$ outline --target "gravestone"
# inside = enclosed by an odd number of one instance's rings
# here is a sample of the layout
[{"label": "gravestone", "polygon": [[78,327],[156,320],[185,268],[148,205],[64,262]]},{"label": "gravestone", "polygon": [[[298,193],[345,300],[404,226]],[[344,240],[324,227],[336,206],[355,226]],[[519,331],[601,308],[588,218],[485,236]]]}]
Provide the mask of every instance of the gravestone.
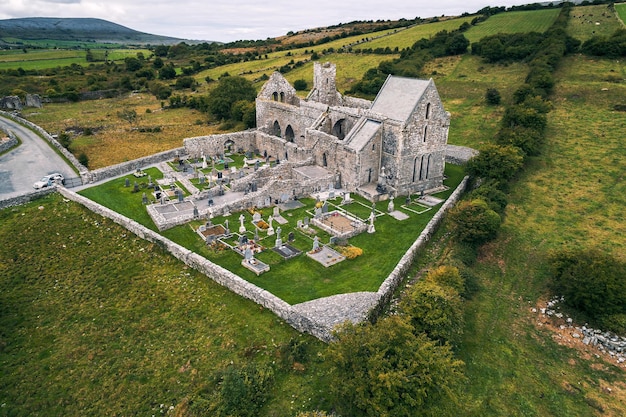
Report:
[{"label": "gravestone", "polygon": [[135,181],[134,184],[133,192],[138,192],[139,190],[139,183],[138,185],[137,181]]},{"label": "gravestone", "polygon": [[303,222],[302,220],[298,220],[297,222],[297,226],[298,228],[302,228],[303,226]]},{"label": "gravestone", "polygon": [[264,204],[264,206],[270,206],[271,204],[271,199],[268,195],[268,197],[265,197]]},{"label": "gravestone", "polygon": [[214,235],[210,235],[206,237],[206,244],[208,245],[212,244],[215,240],[215,236]]},{"label": "gravestone", "polygon": [[239,217],[240,222],[239,233],[245,233],[246,231],[246,229],[244,225],[245,217],[242,213]]},{"label": "gravestone", "polygon": [[144,192],[142,196],[142,203],[145,205],[149,204],[148,203],[148,199],[146,193]]},{"label": "gravestone", "polygon": [[280,216],[280,208],[278,206],[274,206],[273,211],[273,216],[276,217]]},{"label": "gravestone", "polygon": [[194,219],[200,218],[199,217],[199,211],[197,207],[197,206],[194,205],[193,211],[193,215]]},{"label": "gravestone", "polygon": [[183,202],[184,199],[184,195],[182,191],[180,190],[178,190],[178,202]]},{"label": "gravestone", "polygon": [[281,193],[280,199],[282,203],[286,203],[290,198],[289,194],[285,193],[283,193],[282,195]]},{"label": "gravestone", "polygon": [[258,228],[255,228],[255,232],[254,239],[255,242],[259,242],[260,238],[258,232]]},{"label": "gravestone", "polygon": [[310,220],[309,217],[304,217],[304,227],[307,228],[308,228]]},{"label": "gravestone", "polygon": [[322,213],[328,213],[329,207],[327,202],[324,202],[323,206],[322,207]]},{"label": "gravestone", "polygon": [[295,234],[292,232],[291,231],[288,235],[288,240],[289,242],[293,242],[295,239]]},{"label": "gravestone", "polygon": [[261,213],[257,211],[257,212],[254,213],[253,218],[253,222],[255,223],[259,222],[262,218]]},{"label": "gravestone", "polygon": [[320,248],[319,244],[319,240],[318,236],[315,236],[313,240],[313,244],[312,249],[313,252],[317,252]]},{"label": "gravestone", "polygon": [[246,261],[250,262],[253,258],[253,254],[249,246],[247,246],[244,252],[244,257]]},{"label": "gravestone", "polygon": [[351,196],[349,192],[345,192],[343,195],[342,205],[343,204],[348,204],[352,202],[351,200]]},{"label": "gravestone", "polygon": [[315,219],[319,219],[322,215],[322,208],[320,207],[316,207],[314,213],[314,217]]},{"label": "gravestone", "polygon": [[393,200],[394,199],[390,199],[389,201],[388,208],[388,213],[390,213],[394,211],[395,210],[395,206]]},{"label": "gravestone", "polygon": [[129,187],[130,185],[130,180],[127,178],[125,178],[125,187]]}]

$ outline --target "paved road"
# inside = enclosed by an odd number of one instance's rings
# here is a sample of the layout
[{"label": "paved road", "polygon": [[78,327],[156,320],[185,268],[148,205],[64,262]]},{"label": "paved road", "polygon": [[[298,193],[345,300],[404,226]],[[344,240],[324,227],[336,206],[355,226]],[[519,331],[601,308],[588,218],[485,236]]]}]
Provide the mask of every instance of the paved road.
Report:
[{"label": "paved road", "polygon": [[15,133],[22,141],[21,145],[0,157],[0,200],[13,197],[34,191],[33,183],[45,175],[56,172],[60,172],[67,178],[77,176],[73,170],[50,146],[47,142],[25,127],[9,119],[0,116],[0,127],[5,130],[9,130]]}]

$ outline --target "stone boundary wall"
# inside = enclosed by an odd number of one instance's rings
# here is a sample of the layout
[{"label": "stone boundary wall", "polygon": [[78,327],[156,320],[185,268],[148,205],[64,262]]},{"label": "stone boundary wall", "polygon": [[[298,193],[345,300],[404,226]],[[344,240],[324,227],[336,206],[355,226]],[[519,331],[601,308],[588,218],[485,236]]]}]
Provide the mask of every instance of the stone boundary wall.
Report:
[{"label": "stone boundary wall", "polygon": [[0,143],[0,154],[18,145],[18,141],[14,134],[11,132],[8,133],[9,140]]},{"label": "stone boundary wall", "polygon": [[76,157],[51,136],[49,133],[39,126],[27,120],[8,112],[0,111],[1,115],[25,126],[34,131],[47,141],[63,155],[78,171],[80,176],[84,184],[85,178],[89,172],[87,168],[78,161]]},{"label": "stone boundary wall", "polygon": [[85,173],[84,180],[85,183],[90,183],[130,173],[142,168],[172,159],[173,159],[177,156],[182,156],[185,152],[185,148],[176,148],[155,154],[103,168]]},{"label": "stone boundary wall", "polygon": [[469,177],[465,176],[459,185],[437,212],[429,222],[416,240],[407,251],[390,274],[381,285],[377,292],[379,299],[377,305],[370,314],[378,314],[386,303],[390,302],[393,293],[405,276],[419,250],[428,242],[437,229],[443,219],[445,214],[460,198],[467,186]]},{"label": "stone boundary wall", "polygon": [[216,282],[237,294],[254,302],[270,310],[300,332],[308,333],[322,340],[329,341],[329,336],[322,325],[316,323],[295,311],[289,304],[269,292],[258,287],[222,267],[211,262],[205,258],[149,229],[139,223],[63,187],[58,187],[58,191],[66,198],[82,205],[93,212],[109,219],[122,226],[139,237],[152,243],[156,243],[182,262],[204,274]]},{"label": "stone boundary wall", "polygon": [[456,165],[463,165],[467,163],[471,158],[478,154],[478,151],[472,148],[461,146],[447,144],[446,147],[445,158],[445,162]]},{"label": "stone boundary wall", "polygon": [[57,191],[55,186],[48,187],[35,191],[25,194],[4,200],[0,200],[0,209],[26,204],[27,203]]}]

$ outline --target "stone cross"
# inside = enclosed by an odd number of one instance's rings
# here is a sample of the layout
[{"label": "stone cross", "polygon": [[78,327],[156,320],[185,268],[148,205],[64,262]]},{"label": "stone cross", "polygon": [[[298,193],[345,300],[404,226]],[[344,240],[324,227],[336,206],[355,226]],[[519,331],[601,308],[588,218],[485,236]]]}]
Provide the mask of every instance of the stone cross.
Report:
[{"label": "stone cross", "polygon": [[239,217],[240,222],[239,233],[245,233],[246,231],[246,229],[244,225],[245,217],[242,213]]}]

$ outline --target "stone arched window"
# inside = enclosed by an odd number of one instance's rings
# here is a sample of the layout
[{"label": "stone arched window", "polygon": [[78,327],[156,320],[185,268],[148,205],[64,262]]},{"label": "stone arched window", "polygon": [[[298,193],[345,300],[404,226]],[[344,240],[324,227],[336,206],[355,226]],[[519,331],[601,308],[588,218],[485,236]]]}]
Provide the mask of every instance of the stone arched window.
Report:
[{"label": "stone arched window", "polygon": [[285,100],[285,94],[284,92],[280,92],[280,102],[283,102],[284,104]]},{"label": "stone arched window", "polygon": [[334,136],[335,136],[339,139],[342,140],[344,139],[346,135],[345,128],[345,119],[340,119],[334,124],[332,132]]},{"label": "stone arched window", "polygon": [[327,167],[328,165],[327,158],[327,154],[325,153],[323,153],[322,158],[322,166]]},{"label": "stone arched window", "polygon": [[294,142],[294,137],[295,137],[293,129],[290,124],[286,127],[285,134],[285,139],[289,142]]},{"label": "stone arched window", "polygon": [[272,99],[275,101],[278,101],[278,92],[274,92],[272,95]]},{"label": "stone arched window", "polygon": [[427,131],[428,126],[424,126],[423,142],[426,142],[427,136]]},{"label": "stone arched window", "polygon": [[274,136],[281,137],[281,129],[280,125],[278,121],[275,121],[273,125],[272,133]]},{"label": "stone arched window", "polygon": [[415,181],[421,180],[421,166],[422,158],[421,156],[417,156],[414,161],[413,172],[412,178],[412,182],[417,182]]},{"label": "stone arched window", "polygon": [[430,115],[431,105],[431,103],[427,103],[426,107],[425,118],[425,119],[429,119]]}]

